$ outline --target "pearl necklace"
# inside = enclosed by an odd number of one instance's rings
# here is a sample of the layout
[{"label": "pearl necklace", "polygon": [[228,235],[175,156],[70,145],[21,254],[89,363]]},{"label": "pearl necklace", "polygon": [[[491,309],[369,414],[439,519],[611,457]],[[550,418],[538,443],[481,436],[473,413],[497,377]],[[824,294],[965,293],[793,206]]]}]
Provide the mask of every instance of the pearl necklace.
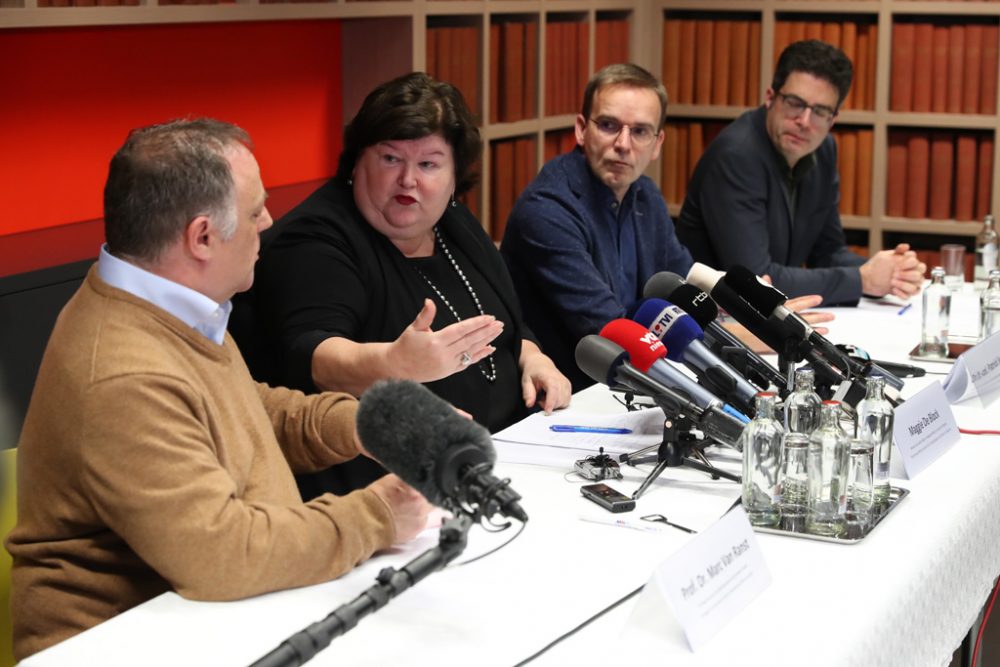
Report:
[{"label": "pearl necklace", "polygon": [[[441,250],[459,277],[473,301],[479,314],[485,314],[479,298],[471,284],[446,245],[437,225],[433,229],[436,241]],[[429,286],[433,292],[448,309],[459,323],[463,320],[443,294],[424,272],[414,266],[417,272]],[[489,369],[487,373],[481,360],[478,366],[480,371],[488,382],[495,383],[497,373],[494,359],[491,354],[484,360],[488,363]]]}]

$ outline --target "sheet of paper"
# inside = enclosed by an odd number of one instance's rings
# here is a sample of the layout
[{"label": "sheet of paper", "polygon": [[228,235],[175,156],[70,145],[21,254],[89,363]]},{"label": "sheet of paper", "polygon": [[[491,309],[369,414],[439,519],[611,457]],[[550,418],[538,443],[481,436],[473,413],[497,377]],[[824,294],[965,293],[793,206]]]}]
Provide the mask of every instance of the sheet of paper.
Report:
[{"label": "sheet of paper", "polygon": [[[493,435],[494,441],[584,450],[596,453],[601,446],[609,454],[627,453],[662,442],[664,415],[661,409],[655,408],[610,415],[604,415],[573,411],[572,408],[547,415],[539,412]],[[627,429],[630,433],[597,433],[584,430],[573,432],[557,432],[552,430],[552,426],[573,426],[585,428]]]}]

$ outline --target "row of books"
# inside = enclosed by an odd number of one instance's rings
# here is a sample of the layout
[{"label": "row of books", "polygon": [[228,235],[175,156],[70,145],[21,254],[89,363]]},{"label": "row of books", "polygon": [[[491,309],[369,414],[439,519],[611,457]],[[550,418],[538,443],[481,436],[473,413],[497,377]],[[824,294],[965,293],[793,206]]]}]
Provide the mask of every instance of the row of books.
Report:
[{"label": "row of books", "polygon": [[743,106],[753,106],[759,103],[760,76],[761,26],[759,19],[741,18],[691,18],[691,14],[668,14],[663,26],[663,80],[671,100],[680,104]]},{"label": "row of books", "polygon": [[840,214],[847,215],[869,216],[871,211],[872,159],[873,152],[874,134],[873,129],[841,127],[836,127],[833,133],[838,149],[838,165],[840,180]]},{"label": "row of books", "polygon": [[[538,24],[533,21],[503,20],[491,24],[491,122],[512,122],[537,116],[538,56]],[[584,88],[589,76],[589,25],[586,21],[568,20],[551,20],[546,23],[546,63],[545,115],[578,113]],[[614,62],[628,61],[629,27],[627,18],[598,18],[595,23],[595,70]]]},{"label": "row of books", "polygon": [[887,175],[886,214],[892,216],[967,221],[982,219],[990,210],[993,164],[994,142],[992,134],[944,130],[892,130],[889,136]]},{"label": "row of books", "polygon": [[670,120],[665,127],[665,137],[662,152],[661,191],[668,204],[682,204],[693,171],[705,148],[728,123],[724,121],[681,121]]},{"label": "row of books", "polygon": [[[595,21],[595,44],[594,67],[596,71],[609,64],[630,62],[629,47],[629,26],[627,18],[599,18]],[[582,97],[582,87],[580,93]]]},{"label": "row of books", "polygon": [[583,91],[588,77],[589,23],[581,21],[550,21],[546,25],[546,69],[545,114],[552,115],[575,113],[579,112]]},{"label": "row of books", "polygon": [[492,22],[490,26],[490,123],[511,122],[537,117],[538,49],[538,22],[506,19]]},{"label": "row of books", "polygon": [[877,51],[877,25],[873,18],[867,19],[828,20],[824,21],[810,20],[780,19],[775,22],[773,61],[777,65],[779,54],[791,43],[807,39],[816,39],[840,48],[851,61],[854,67],[854,76],[851,88],[841,107],[845,109],[873,109],[875,104],[876,59]]},{"label": "row of books", "polygon": [[480,109],[479,94],[480,65],[479,56],[479,31],[474,25],[444,25],[432,24],[427,27],[426,54],[426,71],[437,79],[449,82],[461,91],[467,105],[478,118]]},{"label": "row of books", "polygon": [[[140,0],[37,0],[37,7],[58,7],[81,6],[139,6]],[[220,0],[211,0],[213,4],[217,4]],[[166,4],[161,0],[160,4]]]},{"label": "row of books", "polygon": [[532,137],[524,137],[491,142],[491,175],[490,182],[491,190],[490,213],[492,238],[497,242],[501,241],[509,214],[517,198],[536,174],[536,140]]},{"label": "row of books", "polygon": [[890,110],[897,111],[977,114],[996,114],[998,78],[998,52],[1000,48],[1000,27],[995,23],[956,23],[952,20],[910,22],[897,20],[893,25],[891,67]]},{"label": "row of books", "polygon": [[575,148],[577,144],[576,137],[574,128],[565,130],[558,130],[547,132],[544,137],[543,154],[544,163],[546,163],[558,156],[569,152]]}]

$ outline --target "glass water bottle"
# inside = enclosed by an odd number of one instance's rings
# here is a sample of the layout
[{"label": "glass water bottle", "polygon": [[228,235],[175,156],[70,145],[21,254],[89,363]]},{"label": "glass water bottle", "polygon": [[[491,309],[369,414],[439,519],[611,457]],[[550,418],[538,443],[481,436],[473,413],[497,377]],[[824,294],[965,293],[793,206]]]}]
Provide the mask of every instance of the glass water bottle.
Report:
[{"label": "glass water bottle", "polygon": [[820,409],[822,401],[814,389],[814,383],[815,371],[810,368],[800,368],[795,370],[794,385],[794,391],[786,397],[784,410],[785,430],[791,432],[810,434],[819,424]]},{"label": "glass water bottle", "polygon": [[884,505],[888,502],[890,490],[889,470],[893,438],[894,410],[892,405],[884,396],[885,378],[878,376],[867,378],[866,397],[857,406],[857,438],[872,445],[872,472],[875,500],[877,504]]},{"label": "glass water bottle", "polygon": [[781,499],[779,474],[782,457],[782,440],[784,431],[780,423],[774,418],[776,397],[773,392],[761,392],[756,395],[756,413],[754,419],[745,427],[741,436],[743,459],[742,482],[742,502],[752,524],[760,526],[776,526],[781,519],[780,507]]},{"label": "glass water bottle", "polygon": [[846,531],[847,480],[849,461],[849,438],[840,425],[840,401],[824,401],[822,405],[820,425],[810,436],[808,454],[809,492],[806,521],[806,531],[813,534],[828,536],[839,536]]},{"label": "glass water bottle", "polygon": [[925,289],[923,293],[923,310],[921,342],[919,348],[919,356],[935,358],[948,358],[948,333],[950,322],[950,315],[951,293],[944,281],[945,274],[943,267],[934,267],[931,273],[931,282]]},{"label": "glass water bottle", "polygon": [[993,215],[985,215],[983,228],[977,236],[976,243],[974,278],[978,288],[984,286],[988,279],[990,271],[1000,268],[998,264],[998,235],[995,228]]},{"label": "glass water bottle", "polygon": [[1000,270],[995,269],[989,272],[989,281],[987,287],[981,295],[981,339],[985,339],[991,335],[1000,332]]}]

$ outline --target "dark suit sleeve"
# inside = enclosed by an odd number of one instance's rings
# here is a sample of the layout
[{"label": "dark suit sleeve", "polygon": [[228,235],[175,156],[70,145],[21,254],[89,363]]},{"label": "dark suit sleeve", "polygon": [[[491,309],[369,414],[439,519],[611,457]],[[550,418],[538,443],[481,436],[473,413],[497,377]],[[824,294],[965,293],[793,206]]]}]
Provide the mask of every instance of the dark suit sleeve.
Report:
[{"label": "dark suit sleeve", "polygon": [[[822,224],[822,230],[811,255],[810,268],[787,266],[773,260],[770,253],[769,198],[784,198],[780,182],[771,177],[764,164],[750,162],[734,151],[717,156],[707,164],[699,204],[706,231],[718,256],[721,269],[735,265],[743,265],[759,275],[769,275],[776,286],[790,296],[821,294],[826,304],[857,300],[861,293],[860,275],[857,268],[859,258],[846,250],[837,207],[838,194],[819,211],[821,220],[811,220],[806,224]],[[835,180],[832,185],[839,194],[839,183]],[[851,257],[843,257],[844,251]]]}]

